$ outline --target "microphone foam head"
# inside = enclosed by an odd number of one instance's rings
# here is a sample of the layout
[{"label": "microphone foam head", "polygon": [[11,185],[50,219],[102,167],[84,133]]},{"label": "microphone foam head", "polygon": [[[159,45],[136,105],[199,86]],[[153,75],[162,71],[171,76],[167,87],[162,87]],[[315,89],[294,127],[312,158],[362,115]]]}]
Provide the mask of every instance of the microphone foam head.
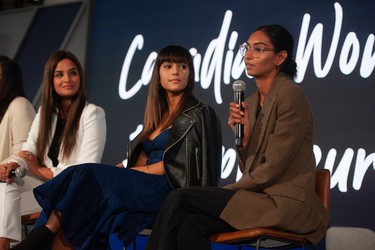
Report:
[{"label": "microphone foam head", "polygon": [[246,83],[244,81],[240,80],[236,80],[233,84],[232,86],[233,90],[233,91],[238,92],[240,92],[245,91],[246,87]]},{"label": "microphone foam head", "polygon": [[18,167],[15,171],[15,176],[18,178],[23,178],[26,174],[26,168],[22,167]]}]

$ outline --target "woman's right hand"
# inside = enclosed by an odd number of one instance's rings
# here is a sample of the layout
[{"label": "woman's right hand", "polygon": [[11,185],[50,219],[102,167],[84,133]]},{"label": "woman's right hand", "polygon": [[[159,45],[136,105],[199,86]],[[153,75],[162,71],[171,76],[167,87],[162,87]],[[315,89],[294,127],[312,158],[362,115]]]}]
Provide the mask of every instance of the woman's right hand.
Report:
[{"label": "woman's right hand", "polygon": [[28,166],[28,171],[34,176],[44,180],[48,180],[52,178],[54,176],[53,175],[52,171],[48,168],[39,166],[39,164],[36,155],[28,151],[24,150],[23,150],[19,152],[17,156],[25,160]]},{"label": "woman's right hand", "polygon": [[230,114],[228,120],[228,124],[234,131],[235,124],[243,124],[244,126],[244,136],[242,142],[242,147],[246,147],[251,137],[251,129],[249,117],[248,106],[245,102],[242,102],[242,105],[243,111],[240,110],[238,104],[234,102],[231,102],[229,106],[230,112]]},{"label": "woman's right hand", "polygon": [[12,181],[13,179],[9,177],[11,171],[16,169],[20,166],[17,163],[13,162],[8,162],[10,163],[0,164],[0,182],[12,183]]}]

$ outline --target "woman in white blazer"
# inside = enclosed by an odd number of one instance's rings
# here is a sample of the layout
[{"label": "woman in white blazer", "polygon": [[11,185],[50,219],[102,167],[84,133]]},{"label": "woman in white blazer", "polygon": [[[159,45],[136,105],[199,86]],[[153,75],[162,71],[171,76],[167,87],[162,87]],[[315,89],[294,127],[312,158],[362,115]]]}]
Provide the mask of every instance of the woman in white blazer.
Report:
[{"label": "woman in white blazer", "polygon": [[[43,182],[52,178],[68,167],[83,163],[96,163],[100,162],[104,148],[106,136],[106,129],[105,114],[103,109],[87,102],[84,92],[82,67],[75,55],[67,51],[56,51],[49,59],[46,64],[44,74],[42,100],[41,105],[32,125],[27,139],[17,156],[4,164],[0,165],[0,179],[9,183],[5,185],[13,186],[14,190],[7,192],[6,196],[9,201],[4,206],[5,215],[0,219],[4,221],[7,226],[6,237],[12,241],[21,241],[21,228],[20,217],[24,214],[40,211],[40,208],[33,196],[32,189]],[[27,175],[23,178],[9,178],[10,172],[19,167],[27,169]]]}]

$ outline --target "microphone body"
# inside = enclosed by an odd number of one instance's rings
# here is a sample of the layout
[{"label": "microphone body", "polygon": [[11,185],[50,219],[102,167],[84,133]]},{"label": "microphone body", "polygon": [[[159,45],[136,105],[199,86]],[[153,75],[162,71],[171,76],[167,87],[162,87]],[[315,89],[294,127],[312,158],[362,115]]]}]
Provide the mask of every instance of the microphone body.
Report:
[{"label": "microphone body", "polygon": [[11,171],[9,175],[9,178],[23,178],[26,174],[26,168],[22,167],[20,167],[16,168],[17,169]]},{"label": "microphone body", "polygon": [[[243,111],[242,103],[244,100],[244,92],[246,88],[246,85],[244,81],[240,80],[236,80],[232,85],[234,93],[234,102],[238,104],[241,111]],[[234,127],[235,141],[235,145],[237,146],[241,146],[242,144],[244,129],[244,125],[242,124],[235,124]]]}]

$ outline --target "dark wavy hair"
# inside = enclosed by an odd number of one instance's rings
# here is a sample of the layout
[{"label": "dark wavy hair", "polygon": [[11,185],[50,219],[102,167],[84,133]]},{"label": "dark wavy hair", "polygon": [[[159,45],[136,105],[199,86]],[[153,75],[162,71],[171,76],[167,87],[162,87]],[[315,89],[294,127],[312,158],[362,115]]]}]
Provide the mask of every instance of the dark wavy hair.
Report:
[{"label": "dark wavy hair", "polygon": [[0,66],[2,74],[0,81],[0,122],[1,122],[11,102],[17,97],[21,96],[26,98],[23,86],[23,81],[21,68],[17,62],[13,60],[6,56],[0,55]]},{"label": "dark wavy hair", "polygon": [[179,63],[187,63],[189,70],[188,84],[184,90],[182,98],[177,108],[173,114],[170,114],[167,121],[163,121],[163,125],[160,130],[163,130],[171,126],[174,121],[180,113],[184,110],[191,95],[195,84],[194,79],[195,75],[192,56],[186,48],[176,45],[171,45],[162,49],[157,56],[153,70],[152,77],[149,86],[148,94],[144,118],[144,128],[140,136],[142,142],[162,123],[163,114],[169,111],[168,108],[167,96],[164,89],[162,88],[160,80],[160,67],[164,62]]},{"label": "dark wavy hair", "polygon": [[275,49],[275,52],[286,51],[288,55],[284,62],[280,66],[279,71],[284,73],[293,80],[297,75],[297,65],[293,57],[294,40],[291,34],[283,26],[276,24],[271,25],[267,25],[259,27],[254,31],[261,31],[265,33],[268,38],[269,38]]}]

